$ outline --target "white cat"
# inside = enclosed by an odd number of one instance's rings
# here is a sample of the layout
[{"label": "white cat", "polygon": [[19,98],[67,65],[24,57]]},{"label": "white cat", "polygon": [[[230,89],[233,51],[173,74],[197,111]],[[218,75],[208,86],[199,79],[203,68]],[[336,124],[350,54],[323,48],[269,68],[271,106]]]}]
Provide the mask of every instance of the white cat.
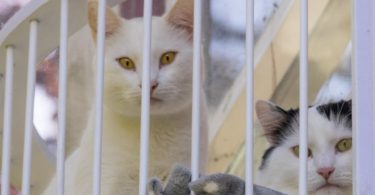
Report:
[{"label": "white cat", "polygon": [[[342,101],[310,107],[308,111],[308,145],[309,149],[308,166],[308,193],[316,195],[348,195],[352,194],[352,161],[353,157],[351,148],[352,138],[351,101]],[[262,163],[258,171],[256,179],[256,183],[273,189],[282,192],[293,195],[298,195],[298,184],[299,162],[298,158],[299,144],[299,133],[298,110],[291,109],[287,111],[269,102],[261,101],[256,104],[256,109],[259,121],[263,127],[265,134],[270,146],[265,152],[263,156]]]},{"label": "white cat", "polygon": [[[149,171],[149,177],[156,176],[165,180],[173,164],[180,164],[190,166],[191,125],[192,63],[193,0],[178,0],[172,10],[163,17],[154,17],[152,23],[151,90],[151,100]],[[106,10],[106,39],[104,105],[102,167],[102,195],[109,195],[124,194],[129,195],[138,194],[140,119],[142,61],[143,19],[123,20],[110,9]],[[94,128],[93,124],[95,112],[93,111],[90,116],[88,126],[84,132],[80,146],[66,161],[66,194],[72,195],[79,194],[91,194],[92,185],[93,141]],[[205,163],[207,156],[207,123],[204,96],[202,91],[201,120],[201,169],[204,170]],[[92,1],[88,3],[89,22],[93,36],[96,37],[97,3]],[[56,193],[55,178],[43,194],[52,195]]]}]

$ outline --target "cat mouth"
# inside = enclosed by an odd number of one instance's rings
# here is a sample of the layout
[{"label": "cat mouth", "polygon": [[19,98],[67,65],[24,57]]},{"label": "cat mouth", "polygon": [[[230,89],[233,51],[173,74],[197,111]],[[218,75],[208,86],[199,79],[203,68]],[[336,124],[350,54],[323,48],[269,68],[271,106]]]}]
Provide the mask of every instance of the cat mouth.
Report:
[{"label": "cat mouth", "polygon": [[158,98],[152,97],[150,97],[150,102],[151,104],[156,103],[162,102],[162,100]]},{"label": "cat mouth", "polygon": [[[150,97],[150,105],[159,104],[157,103],[162,103],[163,101],[163,100],[158,98],[152,97]],[[141,106],[142,102],[142,101],[140,98],[138,104],[139,102],[139,106]]]},{"label": "cat mouth", "polygon": [[323,189],[336,188],[340,188],[340,186],[336,184],[328,183],[328,182],[324,184],[317,188],[316,191],[323,190]]}]

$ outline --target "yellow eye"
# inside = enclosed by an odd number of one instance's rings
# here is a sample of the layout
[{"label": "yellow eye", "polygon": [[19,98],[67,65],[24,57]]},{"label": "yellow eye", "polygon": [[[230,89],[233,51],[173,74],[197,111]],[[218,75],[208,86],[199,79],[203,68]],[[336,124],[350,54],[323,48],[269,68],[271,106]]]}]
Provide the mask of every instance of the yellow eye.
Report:
[{"label": "yellow eye", "polygon": [[130,58],[126,57],[120,57],[122,58],[118,58],[117,60],[121,67],[125,68],[123,69],[131,70],[135,70],[135,65],[134,63]]},{"label": "yellow eye", "polygon": [[352,139],[350,138],[345,138],[347,139],[343,139],[339,141],[336,145],[336,150],[339,152],[344,152],[350,150],[352,146]]},{"label": "yellow eye", "polygon": [[[291,149],[293,153],[296,157],[299,157],[299,145],[292,147]],[[311,157],[312,156],[312,152],[310,148],[308,148],[308,157]]]},{"label": "yellow eye", "polygon": [[166,52],[163,54],[162,55],[160,59],[160,64],[162,65],[166,65],[170,64],[174,61],[177,54],[177,52],[173,51],[168,51],[170,52]]}]

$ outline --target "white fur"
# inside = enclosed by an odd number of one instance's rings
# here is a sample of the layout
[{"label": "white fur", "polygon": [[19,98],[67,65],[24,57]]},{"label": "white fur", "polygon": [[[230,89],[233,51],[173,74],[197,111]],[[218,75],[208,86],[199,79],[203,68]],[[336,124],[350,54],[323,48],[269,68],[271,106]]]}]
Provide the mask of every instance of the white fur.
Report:
[{"label": "white fur", "polygon": [[69,156],[79,145],[83,132],[87,125],[90,110],[94,100],[95,84],[94,75],[95,75],[93,63],[93,56],[95,52],[95,47],[90,34],[90,30],[88,26],[86,26],[69,38],[69,47],[68,54],[69,52],[68,65],[68,87],[67,110],[66,133],[66,155]]},{"label": "white fur", "polygon": [[[153,97],[164,100],[163,102],[154,104],[151,108],[152,114],[168,114],[178,112],[182,109],[186,109],[191,103],[192,63],[192,43],[188,38],[184,31],[178,31],[171,26],[162,18],[154,18],[153,22],[151,70],[151,80],[157,80],[159,85]],[[141,19],[134,19],[125,22],[119,31],[122,32],[115,34],[107,40],[106,53],[107,51],[106,60],[105,96],[107,100],[106,105],[119,113],[129,116],[138,116],[140,112],[140,101],[141,89],[139,86],[142,80],[142,66],[143,62],[142,47],[142,40],[143,28]],[[160,56],[166,51],[178,51],[175,61],[171,64],[159,69],[159,64]],[[136,72],[122,69],[115,59],[123,56],[130,57],[136,65]]]},{"label": "white fur", "polygon": [[[335,152],[335,146],[340,139],[348,138],[352,138],[352,131],[343,125],[338,125],[334,122],[330,121],[326,118],[317,112],[316,107],[309,108],[308,129],[308,145],[312,152],[312,158],[308,158],[308,190],[309,194],[320,195],[348,195],[352,194],[352,150],[341,153]],[[256,179],[256,183],[291,195],[298,195],[298,182],[299,162],[297,157],[291,152],[291,147],[299,145],[299,134],[297,133],[292,135],[280,146],[275,149],[270,156],[264,169],[258,171]],[[341,188],[332,187],[319,190],[316,190],[326,182],[323,177],[317,173],[317,169],[324,167],[333,167],[336,169],[329,178],[328,182],[341,186]],[[294,128],[298,128],[297,124],[294,124]]]},{"label": "white fur", "polygon": [[[140,101],[141,89],[139,85],[142,79],[142,29],[143,23],[141,19],[123,21],[122,27],[106,40],[105,79],[103,132],[102,189],[102,195],[130,194],[128,195],[138,194],[138,190],[140,122]],[[163,19],[154,17],[153,22],[153,35],[151,65],[151,80],[158,80],[159,86],[152,96],[161,100],[161,102],[151,102],[149,162],[149,176],[165,179],[173,165],[177,163],[190,167],[191,118],[191,90],[192,68],[192,43],[185,32],[174,28]],[[89,123],[87,128],[84,132],[80,147],[69,157],[66,163],[66,194],[91,194],[93,154],[93,133],[94,112],[91,112]],[[205,165],[207,142],[207,126],[205,102],[202,97],[201,116],[201,147],[202,171]],[[175,61],[171,64],[159,69],[159,61],[161,54],[170,50],[178,52]],[[120,67],[115,59],[124,56],[130,57],[136,65],[136,71],[126,70]],[[49,195],[55,194],[55,178],[44,194]]]}]

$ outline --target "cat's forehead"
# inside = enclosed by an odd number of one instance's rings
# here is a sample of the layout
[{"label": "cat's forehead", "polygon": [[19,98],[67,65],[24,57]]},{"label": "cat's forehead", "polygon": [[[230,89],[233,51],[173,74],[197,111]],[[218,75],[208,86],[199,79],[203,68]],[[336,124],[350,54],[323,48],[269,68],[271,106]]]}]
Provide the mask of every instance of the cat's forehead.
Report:
[{"label": "cat's forehead", "polygon": [[[309,145],[322,145],[322,143],[327,143],[327,144],[331,143],[333,144],[343,138],[347,138],[352,136],[352,132],[350,128],[344,123],[339,123],[333,119],[328,118],[318,111],[316,107],[311,107],[308,111],[308,139]],[[299,134],[298,125],[293,125],[296,129],[294,134],[290,136],[290,138],[287,142],[287,144],[296,145],[299,141]]]},{"label": "cat's forehead", "polygon": [[[110,49],[115,53],[121,54],[125,52],[126,54],[134,56],[142,56],[143,50],[143,29],[144,27],[143,18],[136,18],[129,20],[123,20],[121,28],[118,31],[114,36],[108,39],[110,45]],[[187,35],[182,31],[171,26],[164,18],[160,17],[153,17],[152,22],[152,38],[151,51],[157,53],[164,52],[168,50],[181,50],[189,48],[191,47],[186,47],[191,44]]]},{"label": "cat's forehead", "polygon": [[315,106],[314,108],[310,109],[309,112],[309,129],[311,129],[311,135],[316,138],[320,137],[324,135],[328,138],[347,136],[351,136],[352,132],[350,128],[343,122],[339,122],[332,118],[328,118],[317,110]]}]

